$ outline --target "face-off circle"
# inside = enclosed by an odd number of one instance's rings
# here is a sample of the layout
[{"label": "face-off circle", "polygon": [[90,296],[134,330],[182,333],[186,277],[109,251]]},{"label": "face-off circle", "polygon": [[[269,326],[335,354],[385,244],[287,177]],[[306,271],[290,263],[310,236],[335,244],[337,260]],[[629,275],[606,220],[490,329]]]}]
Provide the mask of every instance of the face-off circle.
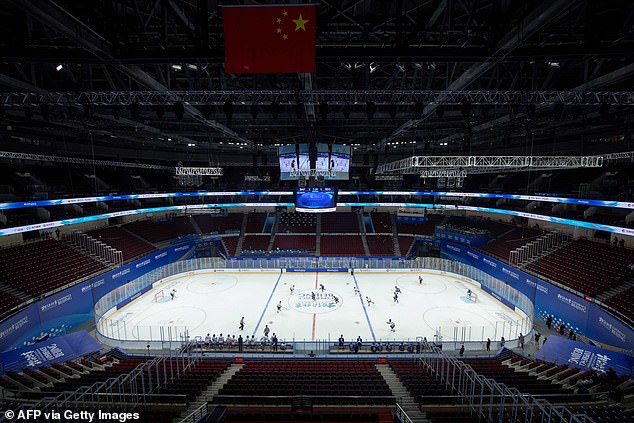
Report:
[{"label": "face-off circle", "polygon": [[[341,295],[335,292],[327,290],[322,291],[320,290],[304,290],[299,292],[288,300],[290,308],[302,313],[315,314],[321,314],[330,312],[340,308],[343,302]],[[337,296],[338,302],[334,301]],[[315,298],[313,301],[313,294],[314,293]]]}]

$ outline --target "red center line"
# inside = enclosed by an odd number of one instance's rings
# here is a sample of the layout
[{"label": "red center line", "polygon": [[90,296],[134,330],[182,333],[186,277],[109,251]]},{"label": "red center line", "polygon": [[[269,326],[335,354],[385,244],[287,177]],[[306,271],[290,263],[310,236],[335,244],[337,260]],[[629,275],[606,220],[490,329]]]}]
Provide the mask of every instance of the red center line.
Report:
[{"label": "red center line", "polygon": [[[314,342],[315,338],[315,334],[316,320],[316,313],[313,313],[312,328],[312,339]],[[315,286],[315,290],[317,290],[318,286],[318,272],[316,272]]]}]

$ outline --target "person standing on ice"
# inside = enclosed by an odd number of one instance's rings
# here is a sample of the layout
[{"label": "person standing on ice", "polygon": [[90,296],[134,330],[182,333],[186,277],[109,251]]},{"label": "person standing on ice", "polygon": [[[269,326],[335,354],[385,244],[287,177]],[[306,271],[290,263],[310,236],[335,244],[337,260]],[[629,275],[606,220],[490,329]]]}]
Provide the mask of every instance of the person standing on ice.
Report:
[{"label": "person standing on ice", "polygon": [[279,314],[282,308],[282,301],[279,301],[278,305],[277,303],[277,313]]},{"label": "person standing on ice", "polygon": [[268,327],[268,325],[265,325],[264,332],[264,336],[268,338],[268,337],[270,330]]},{"label": "person standing on ice", "polygon": [[244,317],[242,317],[240,321],[239,328],[240,331],[244,330],[245,323],[244,321]]}]

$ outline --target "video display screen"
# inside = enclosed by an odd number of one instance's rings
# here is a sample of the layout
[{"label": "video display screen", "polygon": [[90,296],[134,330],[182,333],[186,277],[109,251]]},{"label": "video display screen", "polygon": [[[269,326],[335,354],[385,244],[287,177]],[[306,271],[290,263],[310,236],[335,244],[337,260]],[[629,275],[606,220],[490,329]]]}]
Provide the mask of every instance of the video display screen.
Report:
[{"label": "video display screen", "polygon": [[349,179],[349,170],[351,154],[351,150],[349,146],[337,145],[332,145],[332,150],[330,158],[330,169],[336,173],[332,179],[341,179],[345,180]]},{"label": "video display screen", "polygon": [[295,210],[299,212],[317,213],[324,212],[332,212],[336,211],[337,197],[337,192],[336,188],[298,188],[295,192]]},{"label": "video display screen", "polygon": [[280,146],[278,150],[280,169],[280,180],[290,180],[297,179],[297,176],[291,176],[291,171],[296,171],[298,168],[298,158],[296,152],[295,145]]},{"label": "video display screen", "polygon": [[351,154],[351,150],[349,146],[340,145],[334,144],[329,147],[327,144],[317,144],[317,152],[316,171],[331,171],[331,175],[325,177],[325,179],[336,180],[348,180]]},{"label": "video display screen", "polygon": [[318,171],[325,171],[329,170],[330,156],[329,148],[328,144],[318,143],[317,146],[317,155],[315,169]]},{"label": "video display screen", "polygon": [[299,170],[304,171],[309,171],[311,167],[310,166],[309,148],[308,144],[299,144]]}]

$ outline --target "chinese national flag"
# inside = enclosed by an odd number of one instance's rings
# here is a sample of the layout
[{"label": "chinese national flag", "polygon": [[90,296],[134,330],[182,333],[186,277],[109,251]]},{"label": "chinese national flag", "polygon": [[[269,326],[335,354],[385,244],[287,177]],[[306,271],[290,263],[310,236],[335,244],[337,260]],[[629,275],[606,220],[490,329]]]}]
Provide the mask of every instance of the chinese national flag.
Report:
[{"label": "chinese national flag", "polygon": [[225,51],[225,72],[230,74],[251,73],[290,73],[311,72],[315,71],[315,26],[316,22],[314,6],[283,6],[223,7]]}]

